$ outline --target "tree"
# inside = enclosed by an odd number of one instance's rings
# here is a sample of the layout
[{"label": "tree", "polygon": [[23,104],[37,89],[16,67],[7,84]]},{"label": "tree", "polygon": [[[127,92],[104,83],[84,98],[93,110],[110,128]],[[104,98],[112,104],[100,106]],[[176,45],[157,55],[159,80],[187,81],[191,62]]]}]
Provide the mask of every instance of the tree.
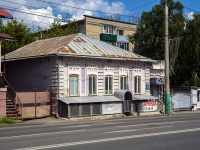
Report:
[{"label": "tree", "polygon": [[185,22],[186,25],[185,28],[183,35],[181,39],[179,51],[178,56],[174,69],[176,74],[172,76],[172,80],[171,81],[173,85],[183,85],[196,86],[200,86],[200,80],[199,82],[200,72],[200,25],[200,14],[194,14],[192,19]]},{"label": "tree", "polygon": [[23,20],[22,22],[19,22],[16,19],[8,21],[6,25],[3,25],[1,20],[0,25],[0,33],[5,33],[10,35],[15,38],[17,38],[17,40],[16,42],[10,41],[3,41],[2,44],[2,50],[5,54],[17,49],[34,41],[35,41],[35,37],[33,35],[30,31],[30,30],[27,26],[23,24]]},{"label": "tree", "polygon": [[[165,0],[161,0],[159,5],[155,5],[150,12],[143,12],[140,20],[137,26],[137,30],[135,34],[131,35],[129,35],[129,41],[135,44],[135,52],[140,54],[141,55],[152,58],[153,59],[164,59],[164,16],[165,18],[164,12]],[[172,0],[168,0],[169,16],[169,38],[173,38],[181,36],[183,32],[184,28],[184,22],[185,20],[183,14],[183,5],[178,1],[179,2],[175,2]]]},{"label": "tree", "polygon": [[68,21],[67,24],[62,26],[60,22],[52,23],[50,27],[51,28],[44,31],[43,32],[42,28],[38,27],[38,31],[39,31],[38,33],[40,37],[40,39],[52,38],[54,37],[63,36],[71,34],[78,33],[79,31],[79,29],[80,25],[76,22]]}]

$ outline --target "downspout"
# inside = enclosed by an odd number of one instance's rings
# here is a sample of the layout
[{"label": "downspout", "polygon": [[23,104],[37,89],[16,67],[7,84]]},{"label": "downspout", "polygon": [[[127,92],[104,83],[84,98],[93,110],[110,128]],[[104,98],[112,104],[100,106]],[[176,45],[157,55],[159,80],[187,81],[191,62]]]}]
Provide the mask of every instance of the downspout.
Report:
[{"label": "downspout", "polygon": [[60,71],[59,64],[57,64],[57,70],[58,82],[58,99],[60,96],[60,77],[59,73]]},{"label": "downspout", "polygon": [[[57,62],[57,71],[58,85],[58,96],[57,94],[58,97],[59,99],[60,97],[60,76],[59,72],[60,72],[59,64]],[[56,113],[60,113],[61,111],[61,104],[58,98],[58,106],[60,106],[58,108],[58,112]]]}]

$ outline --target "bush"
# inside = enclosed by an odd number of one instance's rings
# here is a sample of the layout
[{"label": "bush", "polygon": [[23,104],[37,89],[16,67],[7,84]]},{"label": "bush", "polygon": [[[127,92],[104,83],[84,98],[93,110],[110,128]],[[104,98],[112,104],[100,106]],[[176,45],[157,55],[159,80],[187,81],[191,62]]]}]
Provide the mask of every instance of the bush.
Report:
[{"label": "bush", "polygon": [[0,124],[16,124],[16,121],[10,118],[4,117],[5,118],[0,118]]}]

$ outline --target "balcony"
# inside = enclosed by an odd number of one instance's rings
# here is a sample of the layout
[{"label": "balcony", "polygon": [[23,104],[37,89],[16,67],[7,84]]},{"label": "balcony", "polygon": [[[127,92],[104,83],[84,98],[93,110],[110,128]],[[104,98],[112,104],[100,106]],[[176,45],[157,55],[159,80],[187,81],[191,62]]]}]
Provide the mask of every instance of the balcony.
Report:
[{"label": "balcony", "polygon": [[121,42],[128,43],[129,41],[127,36],[121,36],[117,35],[117,42]]},{"label": "balcony", "polygon": [[103,41],[107,41],[116,42],[117,40],[117,35],[108,34],[102,33],[100,35],[100,40]]}]

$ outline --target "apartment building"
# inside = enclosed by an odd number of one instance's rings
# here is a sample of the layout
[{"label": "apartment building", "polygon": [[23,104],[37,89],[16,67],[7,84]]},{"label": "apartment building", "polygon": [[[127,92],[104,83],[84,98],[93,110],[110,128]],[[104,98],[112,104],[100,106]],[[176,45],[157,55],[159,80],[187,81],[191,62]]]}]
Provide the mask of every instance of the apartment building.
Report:
[{"label": "apartment building", "polygon": [[134,45],[131,43],[129,41],[127,36],[133,34],[135,31],[136,33],[136,24],[131,23],[122,21],[120,21],[109,19],[97,17],[92,16],[84,15],[85,19],[79,22],[81,25],[79,31],[82,33],[94,38],[105,42],[121,48],[131,52],[135,51],[134,50]]}]

